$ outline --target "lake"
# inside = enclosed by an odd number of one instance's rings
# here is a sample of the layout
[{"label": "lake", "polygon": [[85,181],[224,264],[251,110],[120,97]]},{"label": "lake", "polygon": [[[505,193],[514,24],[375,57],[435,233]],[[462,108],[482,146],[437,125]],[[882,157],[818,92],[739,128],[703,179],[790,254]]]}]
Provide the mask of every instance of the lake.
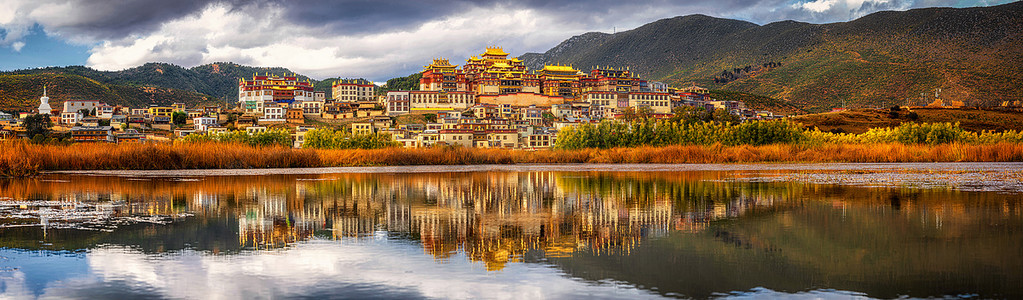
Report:
[{"label": "lake", "polygon": [[272,170],[117,171],[53,173],[30,179],[0,179],[0,299],[72,298],[112,299],[425,298],[563,299],[568,298],[846,298],[949,297],[1022,298],[1023,286],[1023,164],[983,164],[655,165],[559,165],[341,168]]}]

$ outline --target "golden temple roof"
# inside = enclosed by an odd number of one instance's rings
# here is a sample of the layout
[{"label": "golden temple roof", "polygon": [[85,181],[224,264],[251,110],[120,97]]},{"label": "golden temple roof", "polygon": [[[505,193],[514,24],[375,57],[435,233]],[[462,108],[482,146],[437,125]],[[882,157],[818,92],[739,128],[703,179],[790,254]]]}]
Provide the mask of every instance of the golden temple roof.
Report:
[{"label": "golden temple roof", "polygon": [[450,64],[447,59],[439,58],[437,58],[433,60],[433,61],[430,65],[424,66],[424,70],[428,70],[437,68],[438,69],[453,69],[457,67],[458,66]]},{"label": "golden temple roof", "polygon": [[543,69],[543,71],[559,72],[577,72],[579,71],[570,66],[547,65],[545,65]]},{"label": "golden temple roof", "polygon": [[502,62],[496,62],[498,63],[494,63],[492,66],[496,68],[512,68],[512,66],[506,63]]},{"label": "golden temple roof", "polygon": [[454,65],[451,65],[447,59],[434,59],[430,66],[437,67],[454,67]]},{"label": "golden temple roof", "polygon": [[487,47],[487,49],[485,53],[483,53],[483,55],[487,55],[506,56],[510,54],[506,52],[505,52],[499,47]]}]

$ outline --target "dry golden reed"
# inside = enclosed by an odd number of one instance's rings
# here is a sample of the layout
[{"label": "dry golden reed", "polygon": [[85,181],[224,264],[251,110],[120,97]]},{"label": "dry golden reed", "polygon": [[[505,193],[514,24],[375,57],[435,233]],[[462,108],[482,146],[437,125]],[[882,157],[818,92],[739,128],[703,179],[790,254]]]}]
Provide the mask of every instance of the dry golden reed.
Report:
[{"label": "dry golden reed", "polygon": [[0,142],[0,176],[7,177],[33,176],[40,171],[55,170],[200,169],[326,167],[345,166],[509,164],[530,163],[697,163],[824,162],[1014,162],[1023,161],[1023,144],[1009,143],[975,145],[958,143],[934,145],[889,143],[885,144],[830,144],[820,145],[776,144],[759,146],[745,145],[733,146],[705,145],[534,151],[448,147],[417,149],[389,148],[365,150],[329,150],[295,149],[280,147],[258,147],[226,143],[131,144],[125,145],[103,144],[74,144],[69,146],[39,145],[20,142]]},{"label": "dry golden reed", "polygon": [[100,143],[88,144],[73,144],[69,146],[28,144],[23,142],[7,142],[0,145],[2,152],[7,153],[9,149],[19,149],[14,157],[4,159],[26,159],[41,170],[57,170],[136,169],[141,170],[164,169],[187,169],[260,168],[312,167],[320,163],[315,151],[277,147],[251,147],[238,144],[216,143],[176,144],[163,143],[147,144],[124,144],[120,145]]}]

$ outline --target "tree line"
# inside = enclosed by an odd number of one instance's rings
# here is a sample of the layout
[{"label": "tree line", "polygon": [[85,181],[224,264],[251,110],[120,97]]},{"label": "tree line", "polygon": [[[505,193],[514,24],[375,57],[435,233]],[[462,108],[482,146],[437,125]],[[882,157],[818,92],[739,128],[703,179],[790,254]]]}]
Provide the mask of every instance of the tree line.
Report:
[{"label": "tree line", "polygon": [[749,65],[742,67],[734,68],[730,70],[724,70],[718,75],[714,77],[714,82],[724,84],[736,80],[748,77],[755,72],[763,70],[770,70],[781,66],[782,62],[774,62],[773,61],[757,65]]}]

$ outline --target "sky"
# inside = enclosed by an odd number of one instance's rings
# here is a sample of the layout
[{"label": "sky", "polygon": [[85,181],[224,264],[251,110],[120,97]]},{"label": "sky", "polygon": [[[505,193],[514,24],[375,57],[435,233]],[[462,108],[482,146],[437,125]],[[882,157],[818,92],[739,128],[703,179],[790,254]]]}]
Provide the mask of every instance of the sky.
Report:
[{"label": "sky", "polygon": [[723,0],[647,1],[595,0],[591,1],[495,0],[442,1],[430,0],[393,1],[389,0],[173,0],[150,1],[142,0],[0,0],[4,4],[0,14],[0,71],[51,66],[83,65],[102,70],[121,70],[152,62],[166,62],[188,67],[226,61],[261,67],[284,67],[316,79],[335,77],[362,77],[378,82],[419,71],[435,57],[449,58],[455,63],[483,52],[486,46],[499,46],[515,56],[528,52],[543,52],[570,37],[592,31],[604,32],[623,31],[664,18],[693,14],[743,20],[759,24],[788,20],[816,23],[845,22],[880,10],[903,10],[928,7],[967,7],[1005,4],[1013,0]]}]

